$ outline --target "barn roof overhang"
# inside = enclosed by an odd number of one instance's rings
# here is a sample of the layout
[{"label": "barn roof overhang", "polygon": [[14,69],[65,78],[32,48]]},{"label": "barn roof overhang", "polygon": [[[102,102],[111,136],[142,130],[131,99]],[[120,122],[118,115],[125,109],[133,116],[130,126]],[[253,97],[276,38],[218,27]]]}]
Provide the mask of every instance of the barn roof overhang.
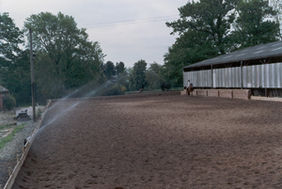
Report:
[{"label": "barn roof overhang", "polygon": [[238,50],[228,54],[222,55],[193,64],[184,67],[184,71],[203,69],[207,69],[212,67],[216,68],[217,67],[233,67],[240,66],[242,61],[243,62],[249,62],[253,65],[255,61],[257,63],[256,64],[265,62],[282,61],[282,41],[277,41],[279,42],[274,42],[255,46],[246,48],[241,50]]}]

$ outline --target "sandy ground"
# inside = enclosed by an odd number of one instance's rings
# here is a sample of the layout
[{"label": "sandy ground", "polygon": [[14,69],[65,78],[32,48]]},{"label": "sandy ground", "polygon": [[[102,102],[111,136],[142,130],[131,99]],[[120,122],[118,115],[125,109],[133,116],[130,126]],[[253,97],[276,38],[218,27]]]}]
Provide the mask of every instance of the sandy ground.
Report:
[{"label": "sandy ground", "polygon": [[[208,188],[282,188],[282,103],[274,102],[230,100],[226,99],[182,96],[157,96],[142,98],[95,100],[85,100],[51,124],[43,128],[37,137],[33,145],[25,163],[16,180],[14,187],[24,189],[55,188],[78,189],[83,188],[112,189],[120,187],[127,189],[155,189]],[[61,110],[66,109],[75,102],[68,101],[53,109],[47,116],[46,123]]]}]

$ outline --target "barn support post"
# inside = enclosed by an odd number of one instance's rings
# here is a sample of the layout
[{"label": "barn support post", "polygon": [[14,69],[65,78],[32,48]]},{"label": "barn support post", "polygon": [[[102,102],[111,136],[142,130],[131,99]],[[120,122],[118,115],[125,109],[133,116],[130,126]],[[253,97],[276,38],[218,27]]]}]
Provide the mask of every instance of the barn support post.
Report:
[{"label": "barn support post", "polygon": [[241,78],[241,89],[243,89],[243,61],[241,61],[240,64]]}]

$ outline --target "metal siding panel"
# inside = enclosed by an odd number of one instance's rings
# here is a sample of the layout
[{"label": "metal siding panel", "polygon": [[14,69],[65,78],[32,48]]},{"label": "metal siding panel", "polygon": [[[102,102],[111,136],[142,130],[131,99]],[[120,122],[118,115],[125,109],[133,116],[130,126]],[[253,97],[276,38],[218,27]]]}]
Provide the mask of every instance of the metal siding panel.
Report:
[{"label": "metal siding panel", "polygon": [[231,86],[229,87],[234,88],[234,82],[235,78],[234,73],[234,69],[232,68],[230,68],[230,72],[231,70],[230,74],[231,82]]},{"label": "metal siding panel", "polygon": [[223,79],[222,74],[222,69],[217,70],[219,71],[219,79],[218,77],[219,81],[218,79],[219,84],[218,87],[222,87],[223,80],[222,82]]},{"label": "metal siding panel", "polygon": [[227,79],[226,86],[224,87],[229,88],[230,88],[231,85],[230,80],[231,82],[230,77],[230,68],[227,68],[226,71],[226,81]]},{"label": "metal siding panel", "polygon": [[183,86],[185,86],[186,77],[186,73],[184,71],[183,73]]},{"label": "metal siding panel", "polygon": [[210,87],[211,75],[211,70],[207,70],[206,73],[207,81],[206,79],[207,83],[206,81],[206,87]]},{"label": "metal siding panel", "polygon": [[196,72],[198,73],[198,81],[197,79],[198,83],[198,86],[201,87],[201,71]]},{"label": "metal siding panel", "polygon": [[221,74],[220,76],[221,73],[219,68],[217,71],[217,87],[220,87],[221,85]]},{"label": "metal siding panel", "polygon": [[218,87],[222,87],[222,72],[220,68],[218,71]]},{"label": "metal siding panel", "polygon": [[269,88],[270,85],[269,72],[270,74],[269,69],[269,64],[265,65],[266,68],[265,69],[265,76],[266,88]]},{"label": "metal siding panel", "polygon": [[225,86],[223,87],[227,88],[229,83],[228,74],[228,68],[225,68]]},{"label": "metal siding panel", "polygon": [[210,82],[211,78],[210,73],[212,71],[208,70],[206,72],[207,79],[206,83],[206,87],[210,87]]},{"label": "metal siding panel", "polygon": [[229,72],[229,68],[226,68],[225,76],[226,82],[225,88],[229,88],[230,86],[230,81]]},{"label": "metal siding panel", "polygon": [[201,83],[203,88],[204,86],[205,88],[205,80],[206,82],[205,73],[204,75],[205,71],[202,71],[202,83]]},{"label": "metal siding panel", "polygon": [[217,70],[213,70],[213,87],[216,88],[217,86],[217,78],[216,80],[217,76]]},{"label": "metal siding panel", "polygon": [[274,63],[276,64],[273,64],[274,69],[273,67],[274,71],[273,69],[274,73],[274,88],[278,88],[278,75],[277,74],[278,64]]},{"label": "metal siding panel", "polygon": [[220,74],[220,70],[218,68],[217,73],[217,87],[220,87],[220,78],[221,80]]},{"label": "metal siding panel", "polygon": [[205,87],[206,78],[204,73],[206,72],[204,71],[202,71],[202,79],[203,77],[202,83],[202,87]]},{"label": "metal siding panel", "polygon": [[206,87],[207,86],[206,81],[207,83],[207,77],[206,72],[207,74],[206,70],[204,71],[203,72],[203,76],[204,78],[203,83],[203,87]]},{"label": "metal siding panel", "polygon": [[218,87],[221,87],[221,80],[222,82],[221,76],[221,72],[219,68],[218,73]]},{"label": "metal siding panel", "polygon": [[236,77],[234,87],[237,88],[238,86],[237,85],[239,78],[238,74],[238,70],[236,66],[235,71],[235,79]]},{"label": "metal siding panel", "polygon": [[252,82],[252,70],[251,66],[248,66],[247,69],[247,88],[251,88]]},{"label": "metal siding panel", "polygon": [[265,68],[266,70],[265,65],[262,65],[262,70],[261,71],[262,75],[261,73],[262,83],[262,88],[265,88],[266,87],[265,80]]},{"label": "metal siding panel", "polygon": [[221,77],[221,81],[219,82],[221,82],[220,87],[224,87],[224,82],[225,84],[224,79],[224,69],[222,69],[220,70],[221,74],[220,73]]},{"label": "metal siding panel", "polygon": [[208,87],[208,80],[209,82],[208,74],[208,70],[205,70],[204,74],[205,78],[204,86],[207,87]]},{"label": "metal siding panel", "polygon": [[199,77],[198,81],[198,85],[201,87],[203,86],[201,85],[202,83],[201,84],[202,79],[202,75],[201,71],[198,71],[198,79]]},{"label": "metal siding panel", "polygon": [[242,77],[241,76],[242,74],[240,66],[237,71],[238,73],[238,87],[241,88],[241,79]]},{"label": "metal siding panel", "polygon": [[256,68],[257,66],[257,88],[261,88],[261,65],[257,65]]},{"label": "metal siding panel", "polygon": [[218,86],[219,88],[222,87],[222,72],[220,68],[218,71],[218,77],[219,75],[218,80]]},{"label": "metal siding panel", "polygon": [[227,74],[227,69],[223,69],[223,87],[226,88],[227,84],[227,76],[226,78]]},{"label": "metal siding panel", "polygon": [[275,69],[276,68],[275,64],[271,64],[272,70],[272,75],[271,73],[272,77],[272,86],[270,87],[275,88],[276,88],[277,84],[276,80],[277,80]]},{"label": "metal siding panel", "polygon": [[247,82],[246,81],[247,77],[246,79],[246,74],[247,68],[245,67],[243,67],[243,87],[246,88],[247,87],[247,83],[246,85]]},{"label": "metal siding panel", "polygon": [[212,77],[211,79],[212,74],[211,76],[211,70],[208,70],[208,84],[207,82],[208,87],[211,87]]},{"label": "metal siding panel", "polygon": [[241,73],[240,68],[241,67],[236,68],[237,78],[236,87],[240,88],[241,77]]},{"label": "metal siding panel", "polygon": [[227,74],[227,69],[223,69],[223,87],[226,88],[227,84],[227,76],[226,78]]},{"label": "metal siding panel", "polygon": [[232,74],[231,70],[233,69],[229,68],[228,70],[229,70],[228,76],[229,80],[229,84],[228,88],[231,88],[232,86]]},{"label": "metal siding panel", "polygon": [[282,77],[281,78],[282,70],[282,63],[280,63],[279,62],[277,71],[278,73],[278,88],[282,88],[281,87],[282,79],[281,81]]},{"label": "metal siding panel", "polygon": [[236,75],[235,68],[232,68],[232,75],[231,73],[232,77],[232,86],[234,89],[236,80]]},{"label": "metal siding panel", "polygon": [[197,78],[196,83],[197,81],[197,86],[201,87],[200,86],[200,74],[198,70],[197,74]]},{"label": "metal siding panel", "polygon": [[252,88],[256,88],[256,67],[254,66],[252,66]]},{"label": "metal siding panel", "polygon": [[198,78],[197,79],[198,75],[197,72],[194,72],[194,82],[198,88],[199,86],[197,82]]},{"label": "metal siding panel", "polygon": [[202,77],[201,86],[204,87],[205,79],[204,71],[201,71]]}]

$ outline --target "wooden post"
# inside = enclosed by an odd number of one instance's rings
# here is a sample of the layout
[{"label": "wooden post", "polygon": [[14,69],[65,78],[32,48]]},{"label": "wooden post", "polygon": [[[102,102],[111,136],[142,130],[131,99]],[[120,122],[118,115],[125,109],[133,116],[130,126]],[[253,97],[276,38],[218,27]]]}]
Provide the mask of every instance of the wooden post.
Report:
[{"label": "wooden post", "polygon": [[35,90],[34,75],[34,71],[33,56],[32,41],[32,31],[33,30],[29,29],[30,41],[30,64],[31,80],[31,86],[32,102],[33,118],[34,123],[36,121],[35,102]]}]

